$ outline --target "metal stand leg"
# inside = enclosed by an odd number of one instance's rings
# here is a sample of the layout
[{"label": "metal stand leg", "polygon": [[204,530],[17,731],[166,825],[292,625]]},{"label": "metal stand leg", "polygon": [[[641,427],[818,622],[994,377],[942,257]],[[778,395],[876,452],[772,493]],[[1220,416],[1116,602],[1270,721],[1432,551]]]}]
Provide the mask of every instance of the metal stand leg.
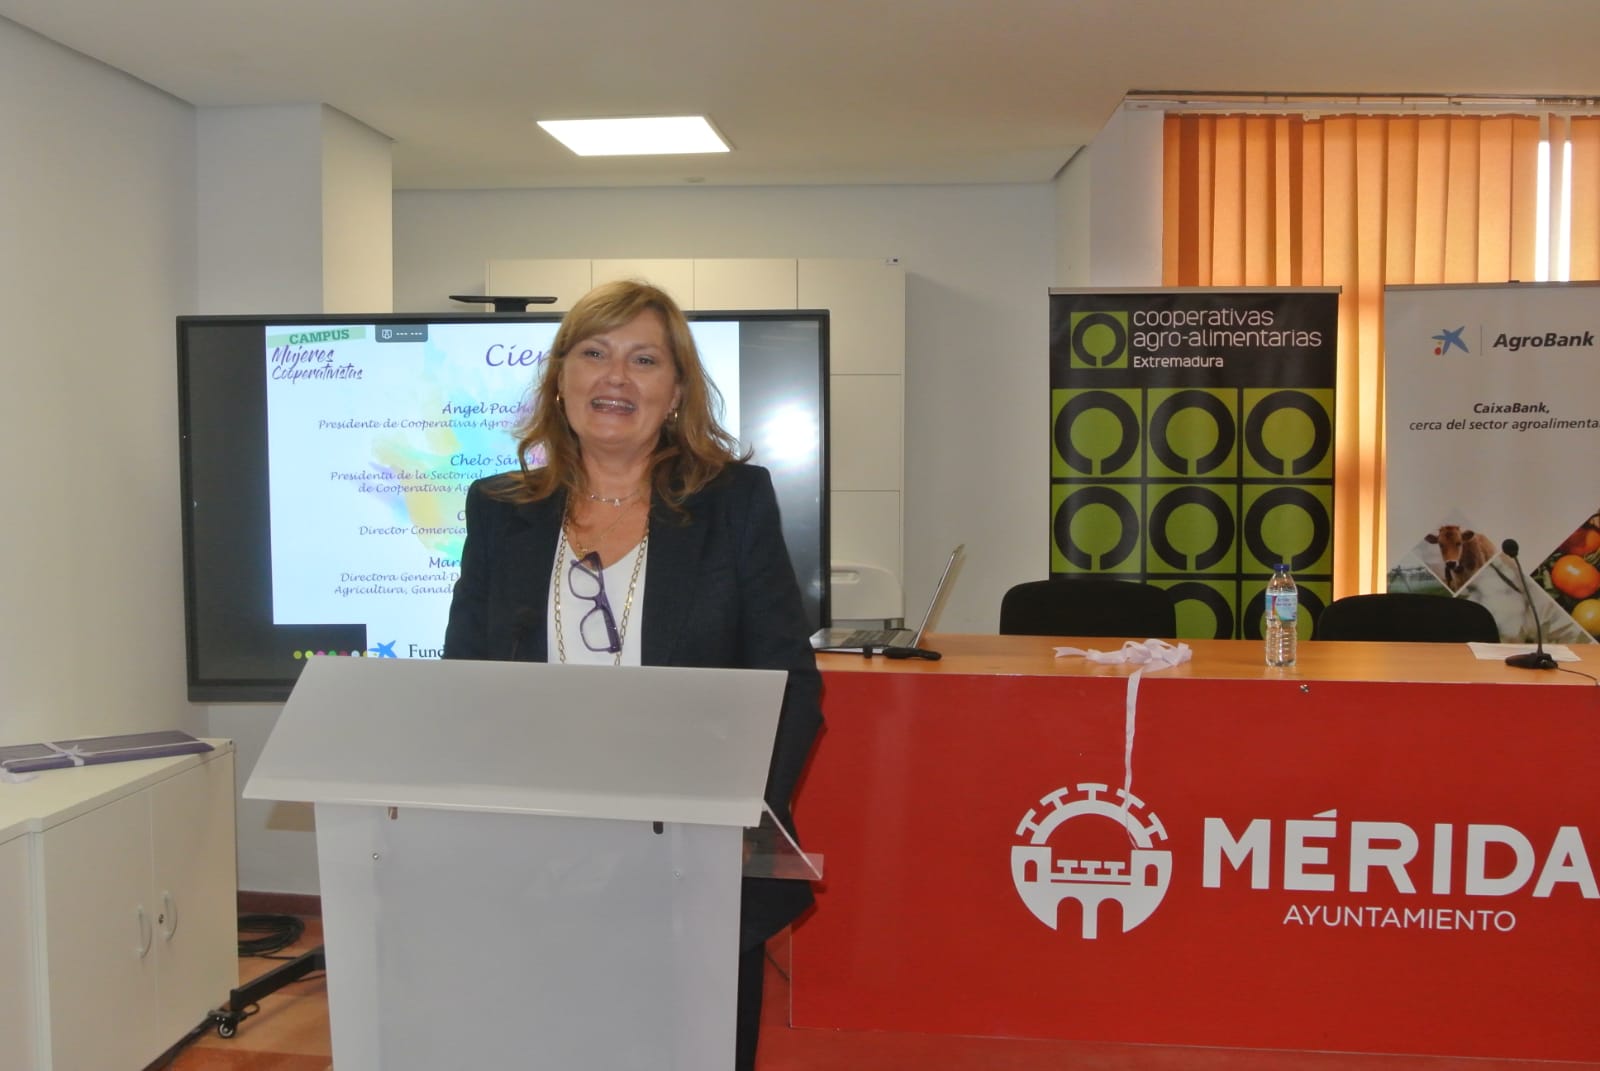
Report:
[{"label": "metal stand leg", "polygon": [[325,970],[324,946],[319,945],[238,988],[232,989],[227,1007],[210,1013],[219,1037],[233,1038],[248,1008],[279,989],[317,971]]}]

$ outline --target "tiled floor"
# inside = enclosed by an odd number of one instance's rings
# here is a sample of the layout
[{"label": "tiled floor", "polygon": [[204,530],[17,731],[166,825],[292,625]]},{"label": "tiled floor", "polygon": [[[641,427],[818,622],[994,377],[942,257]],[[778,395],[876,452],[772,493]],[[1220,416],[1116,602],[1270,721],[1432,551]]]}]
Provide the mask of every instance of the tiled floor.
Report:
[{"label": "tiled floor", "polygon": [[[1552,1071],[1600,1071],[1600,1063],[1552,1064],[1547,1062],[1216,1049],[794,1029],[786,1027],[787,981],[775,962],[769,964],[759,1071],[1061,1071],[1383,1071]],[[225,1040],[208,1030],[168,1064],[170,1071],[331,1071],[325,984],[317,975],[285,987],[262,1001],[259,1012],[241,1023],[235,1037]],[[246,957],[240,961],[240,978],[247,981],[278,965],[276,961]],[[320,920],[308,919],[305,935],[284,956],[315,947],[321,940]],[[772,944],[777,960],[784,959],[782,938]]]}]

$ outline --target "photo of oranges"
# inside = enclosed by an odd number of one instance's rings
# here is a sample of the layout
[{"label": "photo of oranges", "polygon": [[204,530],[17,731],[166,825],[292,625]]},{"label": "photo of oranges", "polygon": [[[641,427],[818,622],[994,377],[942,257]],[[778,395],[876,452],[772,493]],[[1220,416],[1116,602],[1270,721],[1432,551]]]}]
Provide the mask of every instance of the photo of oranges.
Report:
[{"label": "photo of oranges", "polygon": [[1600,638],[1600,598],[1589,598],[1577,604],[1572,611],[1572,616],[1578,625],[1591,635]]},{"label": "photo of oranges", "polygon": [[1563,543],[1561,549],[1566,553],[1582,557],[1600,551],[1600,529],[1586,524],[1576,530]]},{"label": "photo of oranges", "polygon": [[1559,591],[1576,599],[1586,599],[1600,589],[1600,569],[1577,554],[1566,554],[1555,560],[1549,571],[1551,584]]},{"label": "photo of oranges", "polygon": [[1533,579],[1570,614],[1579,627],[1596,639],[1600,639],[1600,587],[1600,511],[1576,528],[1532,573]]}]

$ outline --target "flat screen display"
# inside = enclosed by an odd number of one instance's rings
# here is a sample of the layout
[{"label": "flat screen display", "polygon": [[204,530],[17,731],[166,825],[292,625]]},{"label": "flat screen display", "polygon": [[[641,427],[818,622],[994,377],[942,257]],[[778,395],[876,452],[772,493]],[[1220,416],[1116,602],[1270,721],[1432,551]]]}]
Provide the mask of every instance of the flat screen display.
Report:
[{"label": "flat screen display", "polygon": [[[438,658],[464,538],[464,492],[474,479],[518,467],[513,429],[535,398],[535,386],[560,319],[559,314],[179,317],[177,325],[189,697],[195,701],[283,699],[308,658],[320,655]],[[828,624],[827,312],[786,310],[688,313],[701,359],[724,399],[720,420],[774,477],[786,539],[812,628]]]}]

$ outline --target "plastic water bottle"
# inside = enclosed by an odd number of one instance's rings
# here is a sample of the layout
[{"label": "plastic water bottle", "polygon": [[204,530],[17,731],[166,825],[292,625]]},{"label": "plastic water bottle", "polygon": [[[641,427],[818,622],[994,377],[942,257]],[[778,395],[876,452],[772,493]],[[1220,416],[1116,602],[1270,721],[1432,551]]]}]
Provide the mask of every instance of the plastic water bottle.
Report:
[{"label": "plastic water bottle", "polygon": [[1268,666],[1283,667],[1292,666],[1296,663],[1298,600],[1297,587],[1286,563],[1277,563],[1266,587],[1265,611],[1265,661]]}]

